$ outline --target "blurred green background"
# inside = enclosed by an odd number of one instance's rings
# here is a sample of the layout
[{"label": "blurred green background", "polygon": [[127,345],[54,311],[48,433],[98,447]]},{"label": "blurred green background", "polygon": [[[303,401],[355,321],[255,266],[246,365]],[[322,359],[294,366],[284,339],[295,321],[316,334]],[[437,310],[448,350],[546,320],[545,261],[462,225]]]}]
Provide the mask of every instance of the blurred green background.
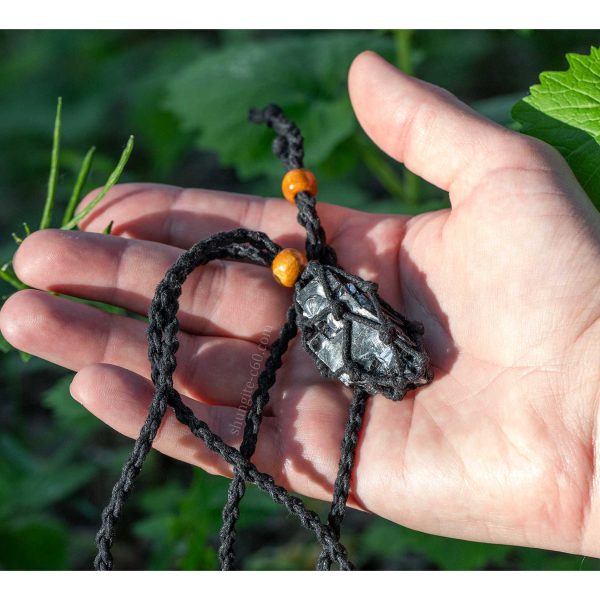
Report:
[{"label": "blurred green background", "polygon": [[[281,168],[269,153],[270,133],[245,121],[248,107],[276,101],[300,124],[307,141],[307,165],[319,173],[320,199],[372,211],[418,212],[447,205],[447,195],[406,173],[375,148],[358,129],[346,94],[346,73],[352,58],[363,49],[375,49],[410,73],[444,87],[497,122],[511,127],[510,108],[538,79],[539,71],[566,69],[565,52],[587,53],[600,39],[599,31],[293,31],[5,31],[0,33],[0,259],[8,262],[16,248],[11,232],[21,233],[23,220],[37,227],[45,198],[56,97],[63,96],[63,141],[58,199],[64,206],[84,153],[93,143],[98,149],[87,190],[104,182],[130,133],[136,135],[136,147],[122,179],[148,181],[277,195]],[[132,443],[87,414],[68,394],[71,373],[38,359],[20,355],[4,342],[0,360],[0,569],[88,569],[92,563],[98,518]],[[227,482],[153,453],[127,506],[114,551],[117,566],[128,569],[216,569],[215,549]],[[357,564],[363,569],[599,569],[599,560],[537,550],[462,542],[414,532],[350,509],[343,538]],[[317,544],[290,516],[253,488],[244,501],[240,526],[239,567],[246,569],[311,569],[317,556]],[[309,500],[310,506],[325,515],[325,504]],[[2,281],[3,297],[13,290]]]}]

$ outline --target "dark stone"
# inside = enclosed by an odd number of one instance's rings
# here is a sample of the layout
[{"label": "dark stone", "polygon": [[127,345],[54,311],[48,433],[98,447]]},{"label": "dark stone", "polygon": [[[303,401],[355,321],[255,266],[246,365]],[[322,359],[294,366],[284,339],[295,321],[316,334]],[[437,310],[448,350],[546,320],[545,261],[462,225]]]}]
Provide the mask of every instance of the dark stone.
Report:
[{"label": "dark stone", "polygon": [[432,377],[429,361],[421,342],[423,327],[419,322],[410,322],[378,297],[376,284],[361,279],[338,268],[311,261],[296,284],[295,301],[303,346],[315,361],[322,375],[336,378],[346,385],[362,387],[371,394],[380,393],[391,399],[400,400],[408,390],[430,382]]}]

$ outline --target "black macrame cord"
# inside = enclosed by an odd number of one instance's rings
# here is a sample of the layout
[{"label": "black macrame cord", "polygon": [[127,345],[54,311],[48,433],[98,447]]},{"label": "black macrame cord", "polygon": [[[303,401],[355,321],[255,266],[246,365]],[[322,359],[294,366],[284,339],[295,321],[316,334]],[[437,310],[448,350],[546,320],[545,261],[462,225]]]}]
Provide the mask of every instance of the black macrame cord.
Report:
[{"label": "black macrame cord", "polygon": [[[248,482],[254,484],[299,519],[300,523],[315,534],[322,548],[316,568],[327,571],[335,561],[342,570],[354,569],[339,538],[349,493],[356,450],[368,397],[377,391],[394,400],[400,400],[407,391],[430,381],[432,377],[428,360],[421,343],[422,324],[405,319],[378,296],[376,285],[349,274],[337,266],[336,253],[328,244],[316,210],[316,197],[301,191],[295,198],[299,223],[306,229],[306,253],[309,263],[296,284],[293,303],[260,375],[246,416],[242,442],[239,450],[227,444],[185,405],[173,385],[179,329],[177,314],[182,286],[191,272],[213,260],[237,260],[268,267],[282,249],[263,233],[242,229],[219,233],[199,242],[182,254],[157,286],[149,311],[148,352],[155,391],[148,415],[104,510],[96,540],[98,551],[93,566],[98,570],[110,570],[114,567],[111,552],[117,522],[168,408],[212,451],[218,454],[234,468],[224,509],[218,554],[222,570],[232,569],[235,560],[234,545],[241,503]],[[258,470],[250,460],[256,448],[262,417],[288,345],[300,329],[302,346],[313,358],[323,376],[337,378],[352,388],[352,399],[341,447],[341,455],[330,508],[326,524],[300,500],[275,483],[271,476]],[[272,150],[287,170],[303,168],[304,150],[302,136],[298,127],[284,116],[280,108],[271,105],[262,110],[250,110],[251,122],[268,125],[277,133]],[[338,364],[328,363],[320,347],[333,332],[339,336]],[[364,339],[373,340],[373,352],[363,347]],[[312,314],[316,301],[320,312]],[[314,296],[306,299],[309,290]]]}]

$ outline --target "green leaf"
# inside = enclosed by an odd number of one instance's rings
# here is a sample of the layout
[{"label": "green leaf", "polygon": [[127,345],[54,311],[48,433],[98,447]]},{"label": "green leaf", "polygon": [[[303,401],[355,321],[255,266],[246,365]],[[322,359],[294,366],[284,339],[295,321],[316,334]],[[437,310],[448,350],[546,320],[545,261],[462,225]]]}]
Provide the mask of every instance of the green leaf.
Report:
[{"label": "green leaf", "polygon": [[370,49],[389,54],[392,46],[391,40],[373,32],[322,32],[308,35],[299,35],[241,43],[214,51],[193,62],[173,79],[167,90],[166,106],[178,116],[184,129],[198,134],[197,143],[200,148],[217,152],[224,164],[234,166],[241,177],[246,179],[263,174],[280,174],[281,168],[269,150],[274,135],[265,128],[250,124],[246,117],[251,106],[261,107],[270,103],[279,104],[300,126],[306,141],[306,154],[311,168],[326,160],[340,143],[349,138],[358,128],[347,94],[346,81],[348,68],[353,58],[363,50]]},{"label": "green leaf", "polygon": [[540,139],[554,146],[565,158],[582,186],[596,205],[600,209],[600,49],[592,47],[589,55],[567,54],[569,68],[562,72],[545,72],[540,75],[540,84],[530,88],[530,94],[515,105],[512,112],[513,116],[522,126],[522,132]]},{"label": "green leaf", "polygon": [[12,267],[12,261],[9,261],[0,267],[0,278],[8,283],[18,290],[26,289],[28,286],[21,282],[16,275]]},{"label": "green leaf", "polygon": [[28,353],[23,351],[19,351],[19,353],[21,360],[23,363],[27,363],[31,360],[32,356],[32,355]]}]

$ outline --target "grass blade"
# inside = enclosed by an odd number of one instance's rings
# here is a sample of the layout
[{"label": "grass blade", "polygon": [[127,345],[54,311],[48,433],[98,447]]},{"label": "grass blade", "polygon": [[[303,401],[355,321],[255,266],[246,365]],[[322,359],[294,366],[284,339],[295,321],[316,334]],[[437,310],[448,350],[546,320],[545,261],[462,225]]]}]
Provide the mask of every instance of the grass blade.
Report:
[{"label": "grass blade", "polygon": [[134,136],[130,136],[126,146],[124,149],[119,161],[113,172],[111,173],[102,189],[94,199],[79,213],[66,223],[62,225],[61,229],[72,229],[95,208],[96,205],[105,197],[108,192],[118,181],[128,161],[133,149],[134,143]]},{"label": "grass blade", "polygon": [[62,104],[62,98],[58,97],[55,122],[54,126],[50,173],[48,183],[48,187],[46,200],[39,229],[50,228],[55,200],[58,174],[59,162],[60,136]]},{"label": "grass blade", "polygon": [[93,160],[96,148],[93,145],[88,151],[84,158],[80,169],[71,195],[63,216],[62,225],[67,224],[73,217],[78,203],[80,199],[82,190],[86,182]]},{"label": "grass blade", "polygon": [[[413,40],[414,30],[403,29],[394,31],[394,38],[396,47],[397,63],[401,70],[408,75],[414,75],[413,62],[413,57],[414,53],[413,44]],[[404,167],[403,178],[403,198],[406,204],[411,207],[416,207],[419,203],[419,190],[420,184],[418,176],[413,173]]]}]

